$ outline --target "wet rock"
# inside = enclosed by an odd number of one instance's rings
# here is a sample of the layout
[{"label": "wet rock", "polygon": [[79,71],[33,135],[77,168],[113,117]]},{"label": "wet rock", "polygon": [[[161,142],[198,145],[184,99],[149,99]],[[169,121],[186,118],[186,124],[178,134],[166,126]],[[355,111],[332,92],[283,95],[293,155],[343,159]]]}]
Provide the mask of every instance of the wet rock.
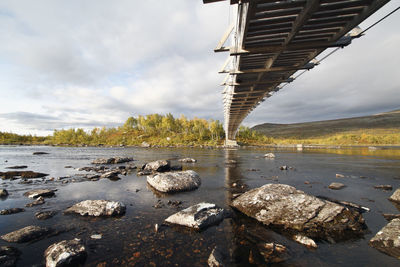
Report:
[{"label": "wet rock", "polygon": [[147,171],[162,172],[170,171],[171,167],[170,166],[170,161],[166,160],[157,160],[157,161],[146,163],[142,169],[143,171]]},{"label": "wet rock", "polygon": [[389,191],[393,189],[391,185],[377,185],[373,187],[376,189],[388,190]]},{"label": "wet rock", "polygon": [[263,256],[266,263],[279,263],[285,261],[287,258],[287,248],[284,246],[280,244],[276,243],[272,242],[274,243],[267,243],[257,244],[257,248],[258,248],[261,255]]},{"label": "wet rock", "polygon": [[384,214],[386,213],[382,214],[384,218],[388,221],[390,221],[397,218],[400,218],[400,214]]},{"label": "wet rock", "polygon": [[7,197],[9,194],[7,190],[5,189],[0,189],[0,197]]},{"label": "wet rock", "polygon": [[7,246],[0,246],[0,266],[7,267],[11,267],[16,266],[16,263],[21,253],[18,249],[13,247]]},{"label": "wet rock", "polygon": [[137,175],[140,176],[151,175],[152,173],[152,171],[148,170],[142,170],[138,172]]},{"label": "wet rock", "polygon": [[203,229],[211,225],[216,224],[220,222],[224,219],[225,215],[225,210],[219,207],[214,204],[208,203],[203,202],[192,206],[172,215],[164,221],[171,224],[176,224],[184,226],[193,228],[199,230]]},{"label": "wet rock", "polygon": [[219,267],[228,266],[228,263],[227,256],[216,246],[212,251],[210,254],[207,262],[209,267]]},{"label": "wet rock", "polygon": [[183,158],[178,160],[179,162],[188,163],[195,163],[198,161],[196,159],[190,158]]},{"label": "wet rock", "polygon": [[113,170],[108,172],[107,172],[101,175],[100,178],[107,178],[111,180],[116,180],[120,179],[118,175],[121,173],[119,170]]},{"label": "wet rock", "polygon": [[36,172],[30,171],[7,171],[9,172],[4,172],[0,173],[0,176],[4,179],[13,179],[18,177],[30,179],[31,178],[41,178],[47,176],[48,176],[48,174]]},{"label": "wet rock", "polygon": [[9,209],[4,209],[0,211],[0,215],[8,215],[17,213],[26,211],[22,208],[11,208]]},{"label": "wet rock", "polygon": [[73,168],[73,166],[69,165],[65,166],[63,167],[65,168]]},{"label": "wet rock", "polygon": [[79,214],[83,216],[113,216],[122,215],[126,212],[126,207],[123,203],[119,202],[103,200],[86,200],[80,202],[65,210],[64,213],[75,213]]},{"label": "wet rock", "polygon": [[339,190],[345,187],[345,185],[341,183],[338,183],[335,182],[331,183],[328,187],[331,189],[335,190]]},{"label": "wet rock", "polygon": [[336,174],[336,178],[344,178],[345,176],[341,174]]},{"label": "wet rock", "polygon": [[118,164],[133,161],[133,158],[129,157],[113,157],[109,158],[99,158],[92,161],[92,164]]},{"label": "wet rock", "polygon": [[318,247],[314,240],[308,237],[301,234],[297,234],[293,236],[293,240],[309,248],[314,248],[314,249]]},{"label": "wet rock", "polygon": [[282,184],[267,184],[263,186],[249,191],[234,199],[231,204],[234,208],[268,226],[273,226],[279,229],[285,229],[285,232],[302,233],[311,238],[341,240],[351,238],[357,236],[362,236],[366,227],[362,215],[358,212],[332,202],[326,201],[307,194],[291,186]]},{"label": "wet rock", "polygon": [[369,242],[371,246],[384,253],[397,258],[400,259],[400,244],[399,240],[400,234],[400,219],[393,219],[374,236]]},{"label": "wet rock", "polygon": [[230,165],[236,165],[237,163],[237,161],[235,160],[229,160],[225,161],[225,164]]},{"label": "wet rock", "polygon": [[159,191],[166,193],[184,191],[195,190],[200,186],[201,182],[199,175],[195,171],[191,170],[186,171],[166,173],[160,173],[148,176],[147,177],[147,182],[154,188]]},{"label": "wet rock", "polygon": [[25,207],[31,207],[44,204],[45,202],[44,198],[41,196],[39,197],[34,201],[25,205]]},{"label": "wet rock", "polygon": [[51,245],[45,250],[44,255],[46,262],[46,267],[53,267],[74,266],[79,266],[83,264],[86,259],[87,255],[85,246],[81,243],[79,239],[74,239],[72,240],[64,240],[60,242]]},{"label": "wet rock", "polygon": [[389,198],[389,200],[394,201],[392,202],[400,203],[400,188],[398,188]]},{"label": "wet rock", "polygon": [[23,169],[29,167],[25,165],[18,165],[14,166],[6,167],[6,169]]},{"label": "wet rock", "polygon": [[57,214],[57,212],[55,211],[40,211],[42,212],[37,212],[35,213],[35,217],[39,220],[45,220],[51,218]]},{"label": "wet rock", "polygon": [[50,153],[44,152],[33,152],[33,155],[45,155]]},{"label": "wet rock", "polygon": [[264,158],[275,158],[275,154],[273,153],[268,153],[264,155]]},{"label": "wet rock", "polygon": [[24,193],[24,196],[26,196],[30,198],[47,197],[51,197],[55,195],[55,191],[57,190],[49,189],[34,189],[36,190],[31,190]]},{"label": "wet rock", "polygon": [[1,236],[2,239],[8,242],[19,243],[27,242],[39,239],[51,233],[53,231],[50,229],[45,227],[33,226],[28,226],[23,228],[9,233]]},{"label": "wet rock", "polygon": [[288,166],[284,165],[280,167],[280,170],[288,170]]}]

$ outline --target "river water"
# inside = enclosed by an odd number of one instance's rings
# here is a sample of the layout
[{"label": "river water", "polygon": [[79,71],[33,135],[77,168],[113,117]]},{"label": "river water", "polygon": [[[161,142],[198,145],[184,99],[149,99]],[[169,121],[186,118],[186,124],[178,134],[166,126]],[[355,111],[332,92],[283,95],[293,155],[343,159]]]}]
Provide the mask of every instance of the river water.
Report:
[{"label": "river water", "polygon": [[[11,245],[23,252],[16,266],[41,266],[44,262],[43,253],[48,246],[59,241],[78,237],[85,243],[88,253],[85,266],[169,266],[206,266],[208,257],[215,245],[232,255],[236,266],[251,266],[249,259],[250,250],[253,255],[258,242],[277,242],[287,246],[290,258],[278,266],[399,266],[399,261],[370,247],[367,242],[387,223],[381,214],[399,212],[387,198],[400,186],[400,150],[388,149],[371,150],[367,148],[349,149],[306,149],[299,151],[292,149],[257,149],[253,148],[229,149],[161,148],[74,148],[70,147],[0,146],[0,171],[7,171],[6,167],[16,165],[28,165],[27,170],[48,173],[47,179],[38,179],[32,184],[19,184],[19,180],[0,180],[0,188],[6,188],[10,194],[8,198],[0,200],[0,209],[22,207],[33,200],[22,196],[27,190],[41,188],[57,188],[56,197],[46,199],[45,205],[28,208],[22,213],[0,216],[0,235],[31,225],[47,226],[65,231],[57,235],[31,243],[13,244],[0,240],[0,246]],[[201,232],[191,231],[180,227],[161,226],[157,233],[154,229],[155,224],[161,225],[164,219],[182,209],[203,201],[213,203],[228,209],[232,194],[261,186],[268,183],[281,183],[291,185],[310,194],[348,201],[370,208],[370,212],[363,214],[369,229],[363,238],[350,240],[334,244],[318,241],[318,249],[310,250],[263,226],[253,220],[239,214]],[[197,158],[197,164],[183,164],[183,170],[191,169],[197,172],[203,180],[200,188],[194,191],[167,195],[157,193],[147,185],[145,176],[136,176],[136,171],[117,181],[102,179],[96,182],[90,181],[63,184],[56,178],[80,173],[76,168],[90,166],[93,158],[124,156],[134,157],[136,166],[159,159],[170,159],[173,165],[178,164],[177,159],[185,157]],[[103,199],[121,201],[127,206],[126,215],[116,218],[94,218],[62,214],[63,210],[75,203],[87,199]],[[57,215],[47,220],[36,220],[34,213],[43,210],[58,210]],[[339,191],[328,189],[330,182],[341,182],[347,186]],[[372,188],[380,183],[393,185],[393,191],[385,191]],[[276,159],[266,159],[261,156],[269,151],[275,153]],[[169,200],[183,202],[179,207],[167,204]],[[92,234],[102,234],[102,239],[90,239]],[[237,165],[225,164],[228,159],[237,161]],[[293,167],[286,171],[279,170],[282,165]],[[49,152],[45,155],[32,155],[36,151]],[[337,173],[343,174],[346,178],[335,178]],[[56,177],[55,182],[47,181],[51,177]],[[65,168],[68,164],[75,168]]]}]

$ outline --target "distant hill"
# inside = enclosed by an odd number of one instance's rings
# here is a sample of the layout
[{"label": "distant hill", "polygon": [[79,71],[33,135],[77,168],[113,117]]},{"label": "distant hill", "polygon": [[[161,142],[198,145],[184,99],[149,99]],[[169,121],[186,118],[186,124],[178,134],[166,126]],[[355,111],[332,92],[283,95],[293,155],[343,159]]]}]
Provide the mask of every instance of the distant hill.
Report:
[{"label": "distant hill", "polygon": [[254,126],[252,129],[257,131],[270,137],[279,138],[315,138],[342,133],[347,133],[364,131],[369,132],[377,130],[382,131],[386,130],[391,132],[399,130],[400,134],[400,109],[392,111],[368,116],[349,118],[331,120],[310,122],[289,124],[278,124],[266,123]]}]

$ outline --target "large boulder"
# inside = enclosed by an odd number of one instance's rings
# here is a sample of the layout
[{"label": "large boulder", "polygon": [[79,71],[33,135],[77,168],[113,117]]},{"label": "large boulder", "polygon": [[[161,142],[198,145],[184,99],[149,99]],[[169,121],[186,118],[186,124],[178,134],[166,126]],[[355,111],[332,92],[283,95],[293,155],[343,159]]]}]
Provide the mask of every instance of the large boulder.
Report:
[{"label": "large boulder", "polygon": [[28,226],[23,228],[9,233],[1,236],[2,239],[8,242],[20,243],[27,242],[43,238],[45,236],[51,233],[53,231],[50,229],[45,227],[33,226]]},{"label": "large boulder", "polygon": [[64,240],[60,242],[51,245],[45,250],[44,255],[46,262],[46,267],[52,267],[73,266],[79,266],[84,263],[87,256],[86,247],[81,243],[79,239],[75,239],[73,240]]},{"label": "large boulder", "polygon": [[384,253],[397,258],[400,259],[400,218],[396,218],[392,220],[375,235],[369,242],[370,245],[375,248]]},{"label": "large boulder", "polygon": [[201,182],[199,175],[195,171],[191,170],[175,172],[164,173],[160,173],[148,176],[147,177],[147,181],[152,187],[161,192],[167,193],[174,192],[183,191],[187,191],[196,189],[200,186]]},{"label": "large boulder", "polygon": [[234,208],[268,226],[274,226],[275,228],[285,230],[285,232],[295,234],[300,232],[312,238],[331,240],[341,240],[362,235],[366,227],[362,215],[357,211],[329,201],[323,200],[307,194],[291,186],[283,184],[267,184],[261,187],[251,190],[234,199],[231,204]]},{"label": "large boulder", "polygon": [[0,246],[0,266],[7,267],[11,267],[16,266],[16,263],[21,253],[18,249],[13,247],[7,246]]},{"label": "large boulder", "polygon": [[119,202],[103,200],[86,200],[80,202],[65,210],[64,213],[75,213],[79,214],[83,216],[113,216],[122,215],[126,212],[126,207],[123,203]]},{"label": "large boulder", "polygon": [[55,191],[57,190],[49,189],[34,189],[36,190],[31,190],[24,193],[24,196],[26,196],[30,198],[49,197],[51,197],[55,195]]},{"label": "large boulder", "polygon": [[398,188],[389,198],[389,200],[394,201],[392,202],[400,203],[400,188]]},{"label": "large boulder", "polygon": [[171,167],[170,165],[170,161],[166,160],[158,160],[156,161],[150,162],[144,165],[142,169],[144,170],[142,171],[146,171],[163,172],[170,171]]},{"label": "large boulder", "polygon": [[214,204],[208,203],[203,202],[192,206],[172,215],[164,221],[171,224],[176,224],[184,226],[193,228],[199,230],[203,229],[209,226],[220,222],[224,219],[225,215],[225,210],[219,207]]}]

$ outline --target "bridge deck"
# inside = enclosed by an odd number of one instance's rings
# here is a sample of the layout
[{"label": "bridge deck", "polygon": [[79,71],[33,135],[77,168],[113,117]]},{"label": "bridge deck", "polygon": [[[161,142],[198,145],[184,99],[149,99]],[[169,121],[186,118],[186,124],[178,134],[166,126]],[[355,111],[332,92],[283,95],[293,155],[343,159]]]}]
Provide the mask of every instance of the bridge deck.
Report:
[{"label": "bridge deck", "polygon": [[[229,140],[234,140],[239,126],[246,116],[257,106],[274,92],[279,91],[281,83],[292,82],[291,76],[298,70],[312,68],[319,63],[314,61],[315,57],[328,48],[345,46],[351,43],[352,38],[360,37],[356,31],[349,32],[390,0],[241,0],[231,0],[231,4],[238,4],[236,21],[233,30],[228,30],[214,52],[228,52],[232,62],[227,64],[221,72],[229,75],[225,80],[224,101],[225,131]],[[231,47],[223,47],[230,32],[236,33]],[[204,0],[204,4],[224,0]]]}]

